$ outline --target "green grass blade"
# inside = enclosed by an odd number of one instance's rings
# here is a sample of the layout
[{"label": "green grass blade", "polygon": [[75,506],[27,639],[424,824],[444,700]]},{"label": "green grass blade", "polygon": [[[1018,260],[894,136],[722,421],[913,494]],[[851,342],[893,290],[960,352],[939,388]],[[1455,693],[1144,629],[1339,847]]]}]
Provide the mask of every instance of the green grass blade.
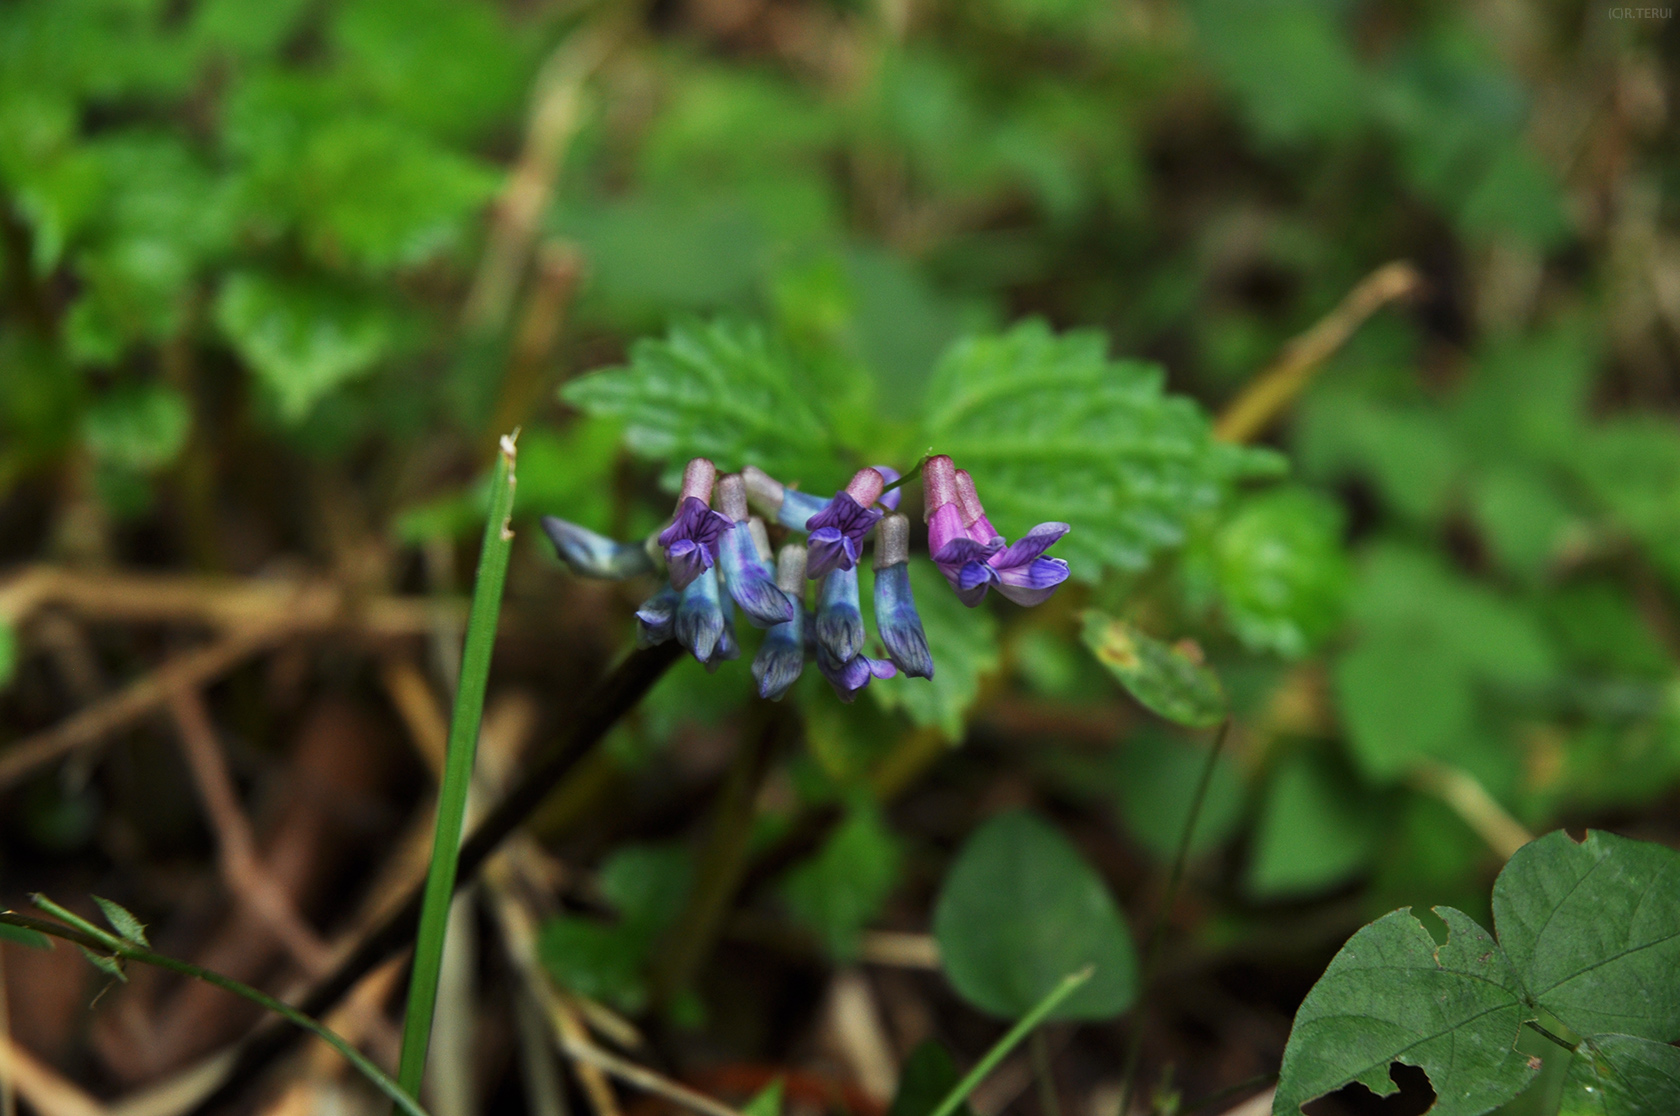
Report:
[{"label": "green grass blade", "polygon": [[1089,967],[1066,976],[1037,1004],[1012,1027],[952,1089],[929,1116],[949,1116],[1019,1043],[1025,1039],[1058,1005],[1091,978],[1095,969]]},{"label": "green grass blade", "polygon": [[372,1084],[393,1101],[406,1116],[429,1116],[413,1097],[338,1034],[294,1008],[250,986],[216,972],[147,949],[103,931],[40,895],[31,897],[39,908],[66,920],[67,925],[0,910],[0,924],[73,942],[93,956],[122,958],[179,973],[221,988],[275,1013],[323,1040],[343,1057]]},{"label": "green grass blade", "polygon": [[417,1095],[421,1083],[432,1026],[450,904],[456,879],[460,844],[500,606],[513,535],[509,524],[515,492],[515,435],[502,439],[491,486],[491,503],[471,602],[442,783],[439,791],[433,845],[412,966],[398,1080],[404,1089]]}]

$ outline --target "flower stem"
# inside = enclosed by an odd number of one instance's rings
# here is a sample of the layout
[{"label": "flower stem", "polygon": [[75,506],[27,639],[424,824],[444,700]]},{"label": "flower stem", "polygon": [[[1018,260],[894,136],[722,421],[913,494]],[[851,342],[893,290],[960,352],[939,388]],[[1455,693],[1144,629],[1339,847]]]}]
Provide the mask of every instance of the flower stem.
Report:
[{"label": "flower stem", "polygon": [[1094,972],[1093,965],[1065,977],[1036,1005],[1011,1028],[952,1089],[929,1116],[950,1116],[974,1090],[1021,1041],[1027,1037],[1045,1017],[1069,996],[1090,979]]}]

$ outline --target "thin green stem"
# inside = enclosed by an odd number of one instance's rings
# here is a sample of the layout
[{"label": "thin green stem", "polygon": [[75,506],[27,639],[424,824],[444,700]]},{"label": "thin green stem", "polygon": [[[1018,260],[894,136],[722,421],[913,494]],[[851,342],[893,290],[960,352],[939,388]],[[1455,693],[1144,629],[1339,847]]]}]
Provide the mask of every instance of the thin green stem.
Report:
[{"label": "thin green stem", "polygon": [[927,455],[924,455],[912,470],[890,483],[885,485],[882,490],[883,494],[898,488],[919,477],[927,460]]},{"label": "thin green stem", "polygon": [[272,1011],[327,1043],[409,1116],[427,1116],[425,1110],[407,1092],[343,1038],[305,1014],[255,988],[211,970],[148,950],[104,931],[40,895],[32,897],[38,907],[66,921],[69,925],[7,911],[0,911],[0,922],[69,941],[93,952],[169,970],[206,982]]},{"label": "thin green stem", "polygon": [[1526,1020],[1525,1024],[1543,1037],[1547,1039],[1566,1050],[1573,1052],[1577,1050],[1579,1044],[1572,1043],[1543,1026],[1536,1020]]},{"label": "thin green stem", "polygon": [[1263,1073],[1219,1090],[1181,1109],[1181,1113],[1190,1113],[1225,1102],[1238,1095],[1252,1089],[1271,1084],[1277,1080],[1278,1075],[1275,1071]]},{"label": "thin green stem", "polygon": [[1020,1042],[1028,1036],[1054,1009],[1091,978],[1095,966],[1088,967],[1065,977],[1036,1005],[1011,1028],[953,1088],[929,1116],[950,1116],[974,1090]]},{"label": "thin green stem", "polygon": [[1029,1044],[1037,1086],[1042,1116],[1062,1116],[1051,1069],[1048,1045],[1042,1030],[1035,1030],[1031,1036]]},{"label": "thin green stem", "polygon": [[515,433],[502,439],[491,486],[491,507],[485,529],[469,617],[453,711],[444,773],[438,797],[433,847],[422,905],[409,990],[398,1079],[404,1089],[417,1094],[421,1084],[434,1014],[450,904],[455,884],[466,808],[512,538],[510,521],[515,487]]},{"label": "thin green stem", "polygon": [[[1139,982],[1140,991],[1147,992],[1157,969],[1174,899],[1183,877],[1194,832],[1220,755],[1230,730],[1231,722],[1228,717],[1218,730],[1200,776],[1176,850],[1172,866],[1146,951]],[[1142,1051],[1143,1029],[1140,1019],[1135,1019],[1128,1039],[1119,1098],[1119,1112],[1126,1113],[1130,1104]]]}]

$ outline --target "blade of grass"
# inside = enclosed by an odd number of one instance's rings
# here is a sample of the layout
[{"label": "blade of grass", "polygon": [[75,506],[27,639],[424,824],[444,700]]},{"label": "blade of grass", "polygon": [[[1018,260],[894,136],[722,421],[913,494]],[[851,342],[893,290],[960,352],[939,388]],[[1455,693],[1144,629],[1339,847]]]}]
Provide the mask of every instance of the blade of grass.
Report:
[{"label": "blade of grass", "polygon": [[408,1116],[428,1116],[413,1097],[342,1037],[304,1013],[250,986],[216,972],[141,947],[107,932],[44,897],[38,895],[31,897],[38,907],[69,925],[7,911],[0,911],[0,923],[63,939],[96,954],[141,963],[179,973],[220,988],[256,1004],[284,1018],[327,1043]]},{"label": "blade of grass", "polygon": [[509,525],[515,489],[516,432],[502,439],[491,486],[491,499],[465,637],[459,684],[456,693],[442,784],[439,793],[433,846],[422,906],[410,981],[398,1081],[404,1089],[416,1095],[421,1084],[434,1015],[450,902],[455,886],[464,820],[498,619],[513,534]]},{"label": "blade of grass", "polygon": [[[1173,901],[1184,873],[1194,832],[1220,755],[1232,725],[1228,716],[1218,730],[1200,776],[1176,850],[1173,863],[1147,948],[1139,981],[1140,994],[1146,994],[1157,969]],[[1118,1109],[1122,1116],[1128,1111],[1141,1054],[1143,1032],[1141,1005],[1133,1024],[1124,1059]]]},{"label": "blade of grass", "polygon": [[1010,1029],[952,1089],[929,1116],[949,1116],[1021,1041],[1025,1039],[1043,1019],[1071,994],[1090,979],[1094,972],[1093,965],[1065,977],[1037,1004]]}]

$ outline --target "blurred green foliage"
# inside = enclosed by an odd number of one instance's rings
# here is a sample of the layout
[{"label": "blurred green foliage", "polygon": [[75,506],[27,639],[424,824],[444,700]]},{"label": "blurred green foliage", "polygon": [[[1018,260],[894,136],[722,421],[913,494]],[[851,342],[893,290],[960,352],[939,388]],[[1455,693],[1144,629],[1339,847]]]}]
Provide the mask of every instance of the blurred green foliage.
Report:
[{"label": "blurred green foliage", "polygon": [[[1173,640],[1194,637],[1241,728],[1194,847],[1230,858],[1246,899],[1300,898],[1369,878],[1379,899],[1463,885],[1493,854],[1415,778],[1424,764],[1452,764],[1526,826],[1653,803],[1680,782],[1680,687],[1675,676],[1680,557],[1675,124],[1662,115],[1675,27],[1608,22],[1568,6],[1284,0],[796,2],[740,26],[685,3],[649,11],[486,0],[20,0],[0,6],[0,502],[57,494],[88,515],[50,514],[45,538],[7,544],[7,558],[130,559],[111,524],[152,523],[166,561],[250,573],[271,557],[220,540],[216,521],[250,475],[353,478],[361,519],[399,548],[476,531],[493,422],[522,423],[519,514],[554,513],[628,538],[656,528],[683,458],[700,453],[827,493],[865,463],[909,467],[931,447],[970,469],[1005,534],[1064,519],[1074,582],[1040,611],[959,608],[921,562],[912,575],[939,675],[871,686],[875,699],[840,710],[820,683],[800,687],[812,746],[789,767],[802,802],[847,802],[918,728],[957,741],[1002,698],[1036,696],[1114,720],[1108,801],[1151,856],[1172,849],[1198,753],[1182,740],[1122,730],[1143,715],[1085,653],[1075,612],[1100,608],[1192,684],[1205,669]],[[1428,288],[1415,305],[1381,311],[1329,362],[1264,449],[1218,442],[1209,416],[1370,270],[1396,257],[1416,260]],[[621,849],[602,876],[616,922],[575,914],[550,926],[545,955],[562,979],[629,1008],[646,999],[639,967],[670,913],[635,882],[665,863]],[[903,852],[879,814],[862,808],[781,886],[786,909],[843,957],[890,898]],[[661,685],[635,729],[654,748],[679,722],[727,717],[747,692],[739,662],[711,676],[682,667]],[[1207,726],[1225,706],[1177,682],[1143,704]],[[549,249],[583,261],[574,289],[542,271]],[[977,995],[992,1011],[1020,1010],[1039,987]],[[13,635],[0,623],[0,681],[12,669]]]}]

